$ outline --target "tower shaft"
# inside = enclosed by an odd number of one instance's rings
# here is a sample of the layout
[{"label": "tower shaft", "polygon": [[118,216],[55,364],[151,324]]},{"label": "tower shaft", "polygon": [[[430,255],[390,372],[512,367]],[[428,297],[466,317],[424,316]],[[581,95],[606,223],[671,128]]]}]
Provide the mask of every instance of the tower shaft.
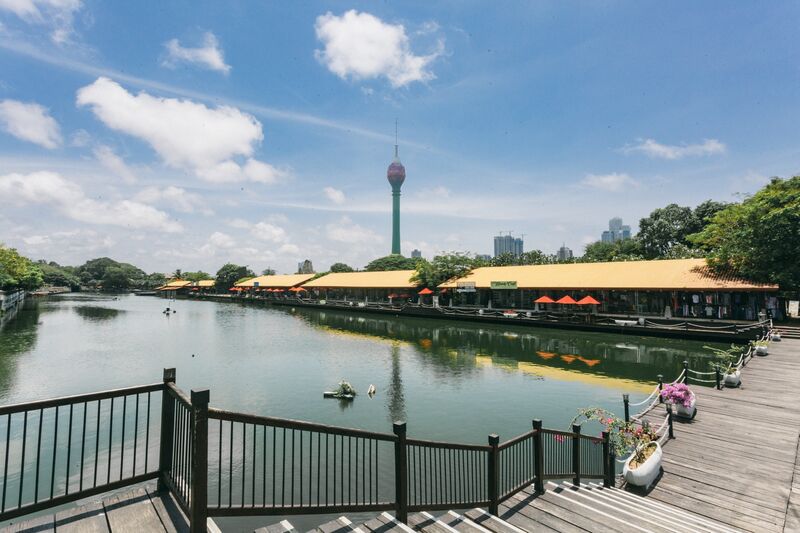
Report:
[{"label": "tower shaft", "polygon": [[393,200],[392,223],[393,230],[392,233],[392,254],[401,254],[400,239],[400,187],[393,187],[392,194]]}]

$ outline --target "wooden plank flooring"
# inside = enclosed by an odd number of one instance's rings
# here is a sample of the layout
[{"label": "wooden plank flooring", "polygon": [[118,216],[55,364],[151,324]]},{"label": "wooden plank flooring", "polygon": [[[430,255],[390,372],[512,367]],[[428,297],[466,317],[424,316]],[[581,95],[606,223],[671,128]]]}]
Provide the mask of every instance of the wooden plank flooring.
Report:
[{"label": "wooden plank flooring", "polygon": [[[797,453],[800,442],[800,340],[786,339],[770,344],[769,355],[752,359],[742,372],[742,387],[719,390],[695,386],[698,412],[693,421],[676,421],[674,425],[675,438],[664,445],[663,475],[647,497],[682,508],[729,526],[755,532],[800,531],[800,458]],[[652,424],[660,424],[666,410],[659,407],[646,417]]]},{"label": "wooden plank flooring", "polygon": [[145,485],[127,492],[114,495],[102,501],[94,502],[56,513],[55,515],[43,516],[21,522],[1,529],[2,532],[24,532],[28,533],[51,532],[64,533],[68,532],[85,533],[133,533],[152,532],[185,533],[189,531],[187,520],[172,497],[168,494],[158,493],[152,485]]}]

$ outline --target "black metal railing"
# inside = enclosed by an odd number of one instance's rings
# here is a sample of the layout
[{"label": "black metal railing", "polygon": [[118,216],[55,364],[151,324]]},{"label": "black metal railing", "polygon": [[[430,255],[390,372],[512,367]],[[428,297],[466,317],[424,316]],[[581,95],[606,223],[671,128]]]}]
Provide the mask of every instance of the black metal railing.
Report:
[{"label": "black metal railing", "polygon": [[208,454],[209,458],[209,514],[217,516],[251,514],[299,514],[367,510],[394,510],[394,474],[390,463],[397,436],[299,421],[237,413],[213,408],[209,410]]},{"label": "black metal railing", "polygon": [[158,451],[160,446],[157,417],[161,407],[161,383],[0,407],[0,436],[4,435],[2,487],[0,497],[0,521],[5,520],[157,477],[159,472]]},{"label": "black metal railing", "polygon": [[500,503],[529,486],[542,493],[545,479],[571,478],[576,485],[583,478],[603,479],[606,486],[614,482],[614,461],[607,434],[600,438],[583,435],[579,424],[567,432],[544,429],[540,420],[534,420],[530,431],[502,443],[497,435],[490,435],[486,445],[450,443],[406,438],[406,422],[396,422],[390,434],[227,411],[209,407],[209,390],[192,390],[189,397],[175,386],[175,369],[165,369],[162,383],[10,406],[0,407],[0,438],[6,434],[0,508],[0,521],[155,478],[161,490],[169,490],[189,518],[191,532],[205,531],[208,516],[304,514],[393,510],[399,520],[406,522],[408,511],[484,507],[496,515]]}]

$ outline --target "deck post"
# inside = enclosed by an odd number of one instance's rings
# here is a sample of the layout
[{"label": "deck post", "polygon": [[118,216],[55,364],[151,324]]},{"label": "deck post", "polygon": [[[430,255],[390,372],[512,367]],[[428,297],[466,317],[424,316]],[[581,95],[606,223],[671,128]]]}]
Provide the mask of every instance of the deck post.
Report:
[{"label": "deck post", "polygon": [[668,433],[669,439],[674,439],[673,422],[673,415],[672,404],[667,404],[668,428]]},{"label": "deck post", "polygon": [[573,483],[576,487],[580,485],[581,476],[580,475],[581,470],[580,457],[580,444],[581,424],[572,424],[572,452],[573,474]]},{"label": "deck post", "polygon": [[629,408],[629,394],[627,393],[623,393],[624,413],[624,419],[626,423],[630,421]]},{"label": "deck post", "polygon": [[489,508],[489,513],[493,515],[497,516],[499,511],[499,438],[497,434],[490,434],[488,438],[488,443],[491,448],[488,459],[488,486]]},{"label": "deck post", "polygon": [[719,364],[715,364],[715,374],[716,386],[717,390],[721,390],[722,388],[721,370]]},{"label": "deck post", "polygon": [[608,431],[602,431],[603,445],[603,483],[606,488],[613,486],[613,480],[614,474],[612,469],[614,465],[611,461],[610,440],[610,435]]},{"label": "deck post", "polygon": [[210,394],[208,389],[191,390],[192,418],[192,449],[190,497],[190,533],[205,533],[207,529],[207,514],[208,426],[208,409]]},{"label": "deck post", "polygon": [[658,397],[659,403],[663,403],[663,398],[661,394],[663,390],[663,375],[659,374],[657,377],[658,381],[658,391],[659,389]]},{"label": "deck post", "polygon": [[406,422],[402,421],[398,421],[393,423],[393,432],[398,438],[395,444],[395,475],[396,507],[396,519],[404,524],[408,522],[407,497],[407,484],[408,480],[406,436],[407,430]]},{"label": "deck post", "polygon": [[689,365],[688,361],[684,359],[683,364],[684,374],[682,383],[683,382],[684,384],[688,383]]},{"label": "deck post", "polygon": [[159,467],[158,490],[161,491],[169,490],[165,482],[167,474],[172,469],[172,455],[174,431],[174,400],[171,394],[168,390],[168,384],[174,384],[176,381],[176,368],[167,368],[163,370],[163,379],[164,387],[162,393],[162,406],[161,410]]},{"label": "deck post", "polygon": [[533,419],[532,424],[533,428],[536,432],[533,437],[534,441],[534,489],[537,494],[544,494],[544,489],[543,477],[544,473],[544,455],[542,433],[542,421],[539,419]]}]

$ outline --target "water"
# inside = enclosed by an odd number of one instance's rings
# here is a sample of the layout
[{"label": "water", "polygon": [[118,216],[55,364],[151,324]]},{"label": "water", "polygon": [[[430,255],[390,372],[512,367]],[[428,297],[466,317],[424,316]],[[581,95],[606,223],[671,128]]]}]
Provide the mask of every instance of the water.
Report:
[{"label": "water", "polygon": [[[259,307],[241,304],[198,301],[171,301],[150,297],[74,294],[43,300],[24,310],[0,332],[0,402],[11,403],[160,381],[164,367],[176,367],[179,388],[210,388],[212,406],[239,411],[313,421],[390,433],[393,420],[407,420],[409,437],[485,444],[488,433],[498,433],[503,440],[529,430],[532,418],[541,418],[547,428],[566,429],[579,407],[599,406],[622,414],[621,394],[627,392],[635,403],[650,393],[658,374],[674,380],[686,359],[694,369],[709,370],[710,356],[699,342],[409,318],[392,318],[302,309]],[[348,379],[361,394],[352,402],[324,399],[321,392],[334,388],[340,379]],[[245,528],[275,521],[252,518],[226,522]],[[371,399],[365,394],[370,383],[375,385],[378,393]],[[168,316],[161,313],[167,304],[178,311]]]}]

